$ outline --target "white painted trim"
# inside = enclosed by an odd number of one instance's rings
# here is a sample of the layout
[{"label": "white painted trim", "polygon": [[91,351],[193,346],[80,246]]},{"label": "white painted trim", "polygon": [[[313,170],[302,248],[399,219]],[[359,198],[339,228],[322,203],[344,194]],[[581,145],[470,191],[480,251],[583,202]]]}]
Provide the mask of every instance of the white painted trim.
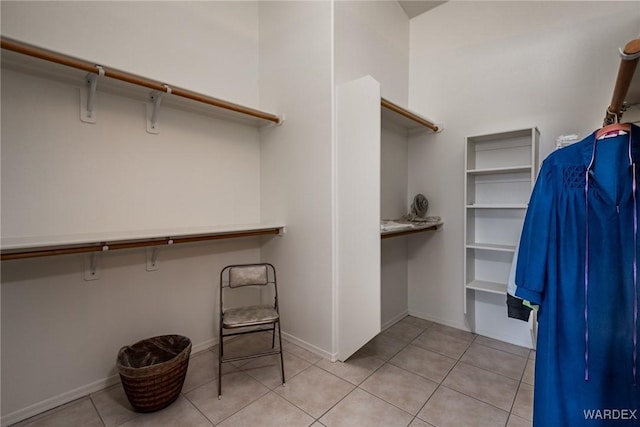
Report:
[{"label": "white painted trim", "polygon": [[282,332],[282,338],[294,344],[319,356],[329,360],[333,362],[337,360],[337,353],[331,353],[321,349],[307,342],[285,332]]},{"label": "white painted trim", "polygon": [[[119,374],[110,377],[104,378],[69,391],[62,393],[13,412],[2,416],[0,419],[0,426],[4,427],[40,414],[44,412],[73,401],[103,390],[121,382]],[[218,341],[217,337],[192,346],[190,358],[217,345]]]},{"label": "white painted trim", "polygon": [[532,347],[532,342],[529,335],[524,337],[507,334],[496,334],[494,330],[486,329],[488,330],[478,329],[476,332],[477,334],[511,344],[531,349]]},{"label": "white painted trim", "polygon": [[[114,375],[57,395],[2,416],[0,419],[0,426],[5,427],[42,413],[78,399],[85,397],[120,383],[120,379],[119,375]],[[337,360],[337,353],[331,353],[323,350],[309,343],[284,332],[282,334],[283,338],[317,355],[334,362]],[[191,358],[204,351],[208,351],[214,346],[218,344],[218,338],[216,337],[192,346]]]},{"label": "white painted trim", "polygon": [[96,392],[103,390],[120,382],[120,375],[114,375],[82,386],[77,388],[57,395],[8,414],[2,416],[0,420],[0,425],[4,427],[42,413],[49,410]]},{"label": "white painted trim", "polygon": [[450,322],[445,319],[440,318],[428,315],[428,314],[417,311],[412,311],[414,310],[409,309],[408,314],[414,317],[430,321],[458,329],[469,332],[472,332],[470,328],[466,325],[457,324],[457,323]]},{"label": "white painted trim", "polygon": [[402,312],[395,316],[390,320],[381,325],[381,330],[383,331],[387,329],[403,319],[409,314],[408,310],[406,310]]},{"label": "white painted trim", "polygon": [[338,346],[338,326],[339,322],[338,313],[339,300],[338,297],[338,284],[339,278],[338,271],[339,259],[337,222],[338,224],[338,200],[337,177],[337,113],[335,78],[335,1],[332,0],[330,4],[331,20],[330,18],[331,34],[330,36],[331,42],[331,138],[331,242],[332,263],[331,267],[332,281],[331,288],[332,296],[331,319],[332,323],[331,328],[331,352],[332,356],[329,359],[333,362],[337,360]]},{"label": "white painted trim", "polygon": [[[532,348],[532,343],[528,334],[524,340],[522,336],[517,336],[505,334],[496,334],[495,331],[479,329],[474,332],[475,334],[484,336],[508,343],[528,348]],[[442,319],[427,315],[423,313],[409,310],[409,315],[455,328],[467,331],[472,332],[468,327],[446,321]]]},{"label": "white painted trim", "polygon": [[196,345],[192,345],[192,349],[191,353],[190,358],[199,353],[203,351],[208,350],[212,347],[218,344],[218,338],[217,336],[215,337],[210,339]]}]

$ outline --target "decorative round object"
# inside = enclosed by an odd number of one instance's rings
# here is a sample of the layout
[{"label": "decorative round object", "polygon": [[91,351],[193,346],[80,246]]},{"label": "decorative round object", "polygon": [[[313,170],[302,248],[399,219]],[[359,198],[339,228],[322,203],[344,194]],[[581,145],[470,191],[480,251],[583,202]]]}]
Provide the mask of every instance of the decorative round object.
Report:
[{"label": "decorative round object", "polygon": [[417,217],[421,218],[425,218],[428,208],[428,200],[424,195],[419,193],[414,198],[413,202],[411,206],[411,213]]}]

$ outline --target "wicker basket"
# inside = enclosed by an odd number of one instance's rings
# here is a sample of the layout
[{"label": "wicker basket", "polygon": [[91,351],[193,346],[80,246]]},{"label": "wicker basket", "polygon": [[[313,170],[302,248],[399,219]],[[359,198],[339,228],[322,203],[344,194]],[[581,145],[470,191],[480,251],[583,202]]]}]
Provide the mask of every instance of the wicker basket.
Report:
[{"label": "wicker basket", "polygon": [[189,338],[178,335],[165,335],[142,340],[132,345],[121,348],[118,353],[117,365],[123,387],[129,401],[135,410],[139,412],[152,412],[167,407],[179,397],[186,375],[192,345]]}]

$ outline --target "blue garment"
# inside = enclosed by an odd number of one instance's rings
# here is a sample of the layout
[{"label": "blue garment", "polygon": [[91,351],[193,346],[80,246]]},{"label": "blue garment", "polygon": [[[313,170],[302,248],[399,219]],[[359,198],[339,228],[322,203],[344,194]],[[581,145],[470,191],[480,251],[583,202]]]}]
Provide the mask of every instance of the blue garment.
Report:
[{"label": "blue garment", "polygon": [[539,305],[534,397],[534,427],[621,426],[640,426],[640,379],[637,372],[638,294],[638,280],[635,269],[638,263],[638,191],[633,187],[640,179],[640,175],[631,163],[640,163],[640,128],[633,126],[630,134],[596,141],[595,133],[575,144],[551,153],[544,161],[529,204],[522,233],[516,274],[517,296]]}]

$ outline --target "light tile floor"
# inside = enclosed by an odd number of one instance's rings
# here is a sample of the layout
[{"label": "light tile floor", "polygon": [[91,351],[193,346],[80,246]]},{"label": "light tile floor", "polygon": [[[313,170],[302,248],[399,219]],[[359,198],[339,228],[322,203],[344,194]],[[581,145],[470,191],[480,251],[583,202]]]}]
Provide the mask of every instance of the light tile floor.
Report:
[{"label": "light tile floor", "polygon": [[[223,365],[223,396],[220,401],[217,396],[217,347],[192,356],[181,397],[166,409],[150,414],[138,414],[132,410],[120,384],[16,424],[21,427],[74,426],[104,427],[177,426],[183,427],[216,426],[269,427],[297,426],[330,427],[348,426],[473,427],[531,427],[532,410],[534,351],[412,317],[407,317],[376,337],[346,362],[332,363],[289,342],[283,342],[287,385],[281,386],[279,358],[274,356]],[[230,353],[242,353],[243,349],[270,347],[270,336],[253,335],[237,338],[224,347]]]}]

